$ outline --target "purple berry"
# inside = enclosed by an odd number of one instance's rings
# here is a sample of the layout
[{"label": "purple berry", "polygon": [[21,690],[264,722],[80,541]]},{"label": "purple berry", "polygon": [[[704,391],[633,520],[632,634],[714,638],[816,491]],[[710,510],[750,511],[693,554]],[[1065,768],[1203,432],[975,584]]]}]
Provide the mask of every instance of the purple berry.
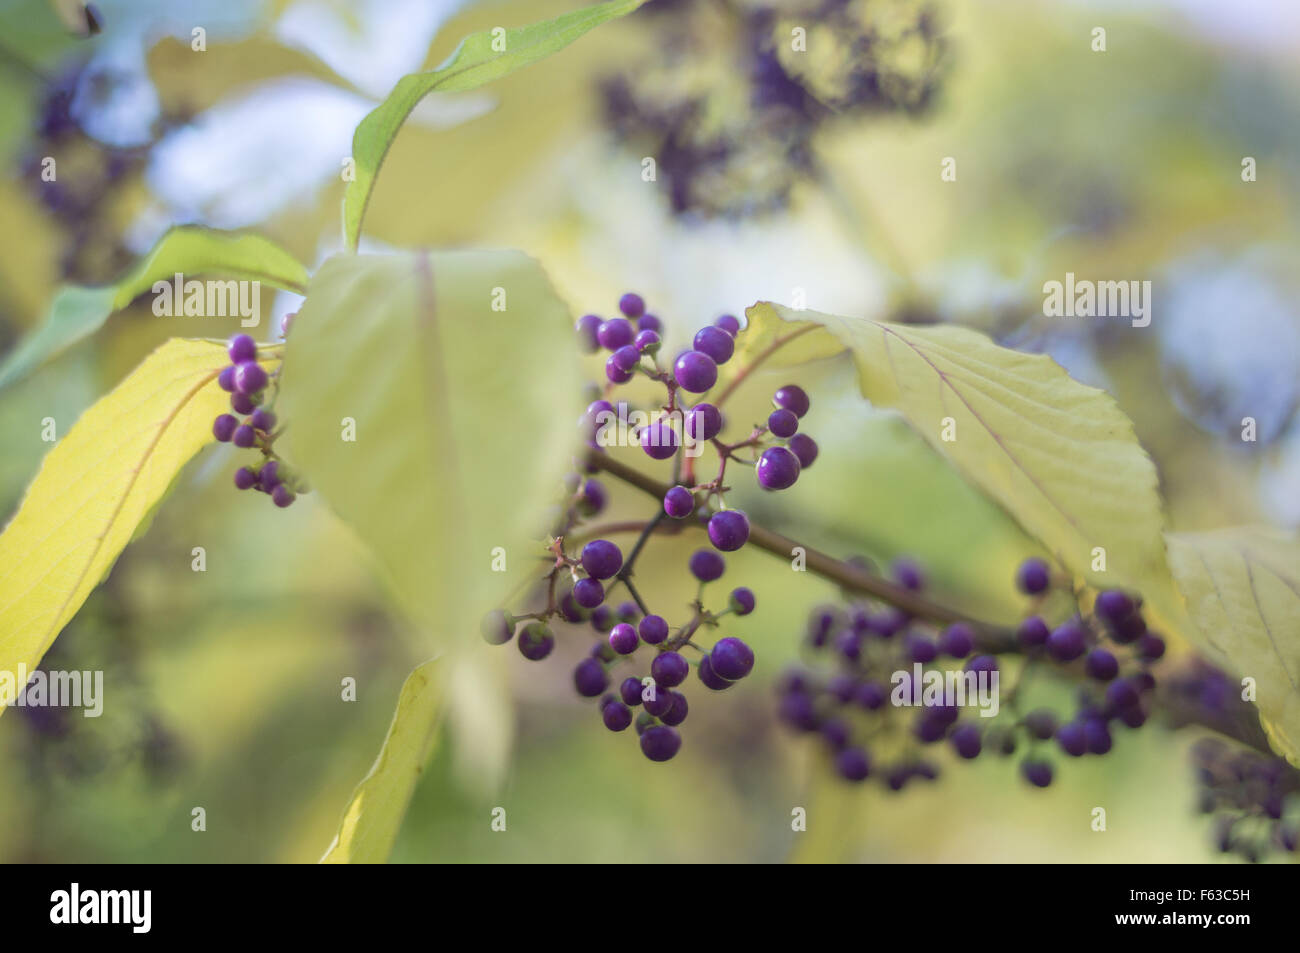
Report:
[{"label": "purple berry", "polygon": [[961,622],[957,622],[948,626],[941,635],[939,642],[940,649],[950,657],[958,659],[966,658],[974,648],[974,632],[968,624]]},{"label": "purple berry", "polygon": [[810,401],[805,391],[797,385],[787,385],[778,389],[773,396],[773,402],[776,407],[791,410],[797,417],[802,418],[808,411],[810,407]]},{"label": "purple berry", "polygon": [[1151,661],[1161,658],[1164,654],[1166,647],[1165,641],[1159,636],[1149,632],[1142,635],[1137,642],[1137,652],[1142,659]]},{"label": "purple berry", "polygon": [[645,303],[643,298],[636,293],[628,292],[621,296],[619,303],[619,309],[627,318],[634,319],[638,318],[645,313]]},{"label": "purple berry", "polygon": [[689,707],[686,697],[679,692],[669,690],[668,694],[671,700],[671,707],[660,718],[663,723],[670,726],[677,726],[685,720],[689,711]]},{"label": "purple berry", "polygon": [[619,689],[619,693],[623,701],[626,705],[634,707],[640,705],[642,698],[642,694],[643,686],[639,679],[632,677],[627,677],[620,684]]},{"label": "purple berry", "polygon": [[588,542],[582,549],[580,559],[583,567],[590,576],[596,579],[607,579],[616,575],[623,566],[623,556],[618,546],[608,540],[599,539]]},{"label": "purple berry", "polygon": [[215,419],[212,430],[214,437],[220,442],[229,442],[239,425],[237,418],[229,414],[222,414]]},{"label": "purple berry", "polygon": [[1046,643],[1049,654],[1055,659],[1062,662],[1067,662],[1079,658],[1084,652],[1086,648],[1086,632],[1081,624],[1076,620],[1069,620],[1051,632]]},{"label": "purple berry", "polygon": [[252,488],[258,481],[258,475],[252,470],[247,467],[240,467],[235,471],[234,478],[234,482],[236,487],[241,490],[246,490]]},{"label": "purple berry", "polygon": [[811,467],[818,454],[818,446],[812,438],[805,434],[800,433],[790,438],[788,446],[791,451],[795,453],[803,469]]},{"label": "purple berry", "polygon": [[1123,592],[1118,590],[1105,590],[1098,595],[1094,605],[1094,610],[1096,614],[1113,625],[1117,625],[1127,617],[1133,614],[1135,608],[1133,600]]},{"label": "purple berry", "polygon": [[906,558],[895,561],[891,568],[893,577],[903,588],[913,591],[919,591],[924,587],[926,579],[923,570],[915,561]]},{"label": "purple berry", "polygon": [[217,381],[220,388],[224,391],[232,393],[235,389],[234,379],[235,369],[233,365],[229,365],[222,369],[218,376]]},{"label": "purple berry", "polygon": [[638,627],[640,638],[648,644],[655,645],[659,644],[666,640],[669,634],[668,622],[658,615],[647,615],[640,622]]},{"label": "purple berry", "polygon": [[540,622],[531,622],[518,634],[517,643],[520,653],[526,658],[533,661],[538,661],[548,656],[554,647],[555,641],[549,626]]},{"label": "purple berry", "polygon": [[689,559],[689,569],[694,576],[702,582],[711,582],[721,577],[725,570],[725,562],[722,556],[711,550],[702,549],[696,551]]},{"label": "purple berry", "polygon": [[661,725],[655,725],[646,729],[640,739],[640,745],[643,753],[649,760],[657,762],[664,762],[669,760],[677,754],[681,746],[681,736],[674,728]]},{"label": "purple berry", "polygon": [[591,578],[585,578],[580,580],[574,585],[573,594],[579,606],[589,609],[594,609],[603,602],[605,595],[604,588],[598,580]]},{"label": "purple berry", "polygon": [[1098,718],[1089,718],[1084,723],[1084,733],[1087,751],[1093,754],[1101,755],[1110,752],[1112,745],[1112,738],[1105,720]]},{"label": "purple berry", "polygon": [[782,439],[792,437],[798,431],[799,419],[793,412],[783,408],[778,408],[769,415],[767,427],[774,436]]},{"label": "purple berry", "polygon": [[990,674],[999,670],[996,656],[988,654],[974,656],[964,665],[964,671],[969,672],[982,673]]},{"label": "purple berry", "polygon": [[848,746],[839,751],[835,757],[835,770],[842,777],[849,781],[858,782],[865,780],[870,772],[870,760],[867,753],[863,748],[855,746]]},{"label": "purple berry", "polygon": [[1054,713],[1047,709],[1036,709],[1025,716],[1025,726],[1031,736],[1040,740],[1047,740],[1054,736],[1058,726],[1057,719]]},{"label": "purple berry", "polygon": [[581,347],[588,352],[594,352],[599,348],[598,331],[602,323],[601,317],[591,314],[586,314],[575,323],[575,328]]},{"label": "purple berry", "polygon": [[714,326],[720,328],[725,331],[734,338],[740,332],[740,322],[735,316],[728,314],[724,314],[714,321]]},{"label": "purple berry", "polygon": [[266,433],[270,433],[274,428],[277,419],[275,414],[258,406],[253,412],[248,423],[257,430]]},{"label": "purple berry", "polygon": [[235,365],[234,383],[237,392],[246,395],[258,393],[266,387],[268,380],[265,370],[256,361],[248,360]]},{"label": "purple berry", "polygon": [[234,429],[231,438],[231,442],[236,446],[242,448],[250,448],[254,446],[256,442],[256,433],[253,428],[247,425],[240,425]]},{"label": "purple berry", "polygon": [[747,587],[738,587],[731,592],[729,599],[729,607],[739,616],[749,615],[756,607],[756,599],[752,590]]},{"label": "purple berry", "polygon": [[607,686],[608,680],[604,666],[597,659],[588,657],[580,661],[574,669],[573,678],[576,691],[584,697],[594,697],[601,694]]},{"label": "purple berry", "polygon": [[832,718],[823,723],[819,729],[822,736],[828,743],[832,749],[838,751],[847,745],[851,734],[849,724],[840,718]]},{"label": "purple berry", "polygon": [[1121,644],[1129,644],[1138,640],[1147,630],[1147,626],[1140,613],[1135,611],[1112,626],[1112,634],[1115,641]]},{"label": "purple berry", "polygon": [[284,508],[292,504],[296,498],[295,494],[282,484],[275,486],[271,493],[271,497],[274,504],[280,508]]},{"label": "purple berry", "polygon": [[717,366],[711,357],[699,351],[691,350],[684,353],[678,357],[674,365],[674,376],[677,383],[681,388],[691,393],[702,393],[708,391],[717,381]]},{"label": "purple berry", "polygon": [[619,317],[607,320],[601,323],[597,331],[597,338],[600,345],[610,352],[631,344],[636,336],[632,325],[624,318]]},{"label": "purple berry", "polygon": [[247,334],[241,333],[232,337],[228,344],[228,355],[232,365],[237,365],[243,362],[255,360],[257,352],[257,345],[253,338]]},{"label": "purple berry", "polygon": [[609,635],[609,644],[614,651],[620,655],[627,655],[635,651],[639,642],[636,630],[628,623],[619,623],[613,627]]},{"label": "purple berry", "polygon": [[964,724],[958,726],[951,732],[950,741],[954,749],[962,759],[973,759],[981,753],[982,742],[979,730],[976,726],[969,724]]},{"label": "purple berry", "polygon": [[1128,679],[1120,679],[1113,682],[1108,686],[1105,697],[1106,703],[1109,710],[1117,712],[1135,707],[1139,701],[1139,692],[1136,686]]},{"label": "purple berry", "polygon": [[634,371],[630,369],[625,369],[620,365],[615,357],[611,356],[606,360],[605,369],[606,377],[611,383],[618,384],[625,383],[634,377]]},{"label": "purple berry", "polygon": [[662,322],[656,315],[646,313],[641,316],[637,319],[637,328],[641,331],[651,331],[657,334],[662,334],[663,328]]},{"label": "purple berry", "polygon": [[1091,677],[1099,681],[1109,681],[1117,676],[1119,671],[1119,663],[1115,656],[1104,648],[1095,648],[1087,654],[1085,661],[1085,671]]},{"label": "purple berry", "polygon": [[607,703],[602,707],[602,719],[606,727],[611,731],[620,732],[626,729],[631,725],[633,718],[631,709],[625,704],[615,700]]},{"label": "purple berry", "polygon": [[798,457],[790,450],[785,447],[776,446],[765,450],[760,457],[756,469],[758,482],[764,488],[770,490],[781,490],[792,486],[798,478],[801,467]]},{"label": "purple berry", "polygon": [[672,457],[677,451],[679,439],[677,434],[667,422],[656,422],[647,426],[640,431],[639,439],[643,449],[652,459],[663,460]]},{"label": "purple berry", "polygon": [[714,405],[707,403],[699,403],[693,407],[686,413],[685,426],[686,433],[693,441],[700,442],[711,440],[721,432],[723,422],[721,412]]},{"label": "purple berry", "polygon": [[262,490],[269,493],[273,491],[281,482],[278,471],[280,466],[277,461],[272,460],[265,463],[261,469],[259,476],[259,482]]},{"label": "purple berry", "polygon": [[632,346],[636,351],[654,354],[662,342],[658,333],[652,330],[640,330],[636,336]]},{"label": "purple berry", "polygon": [[663,505],[666,515],[674,519],[683,519],[690,515],[694,508],[694,498],[690,491],[682,486],[675,486],[665,494]]},{"label": "purple berry", "polygon": [[1017,629],[1017,640],[1022,647],[1027,649],[1045,645],[1050,635],[1050,631],[1043,619],[1037,616],[1032,616],[1025,619]]},{"label": "purple berry", "polygon": [[666,687],[655,685],[643,687],[642,700],[645,710],[649,715],[660,718],[672,708],[674,701]]},{"label": "purple berry", "polygon": [[248,395],[237,392],[231,394],[230,402],[232,409],[239,414],[250,414],[255,410],[256,405],[252,398]]},{"label": "purple berry", "polygon": [[855,704],[865,709],[874,711],[880,709],[885,703],[887,699],[887,694],[884,687],[879,682],[867,681],[858,686],[855,692],[853,700]]},{"label": "purple berry", "polygon": [[1062,726],[1057,733],[1057,741],[1062,750],[1074,757],[1079,757],[1087,752],[1087,741],[1084,726],[1077,722],[1072,722]]},{"label": "purple berry", "polygon": [[731,552],[740,549],[748,539],[750,530],[749,522],[744,512],[737,510],[724,510],[713,514],[709,521],[707,530],[711,542],[718,549],[724,552]]},{"label": "purple berry", "polygon": [[719,676],[730,681],[735,681],[745,677],[752,671],[755,659],[752,649],[740,639],[733,637],[727,637],[718,641],[709,654],[712,670]]},{"label": "purple berry", "polygon": [[1035,595],[1046,591],[1050,583],[1050,570],[1048,565],[1044,560],[1034,557],[1030,557],[1023,561],[1017,571],[1017,584],[1021,591],[1027,594]]},{"label": "purple berry", "polygon": [[593,610],[583,610],[590,611],[590,622],[594,630],[601,633],[608,633],[612,628],[615,623],[612,613],[608,606],[601,605]]},{"label": "purple berry", "polygon": [[909,635],[905,642],[910,660],[915,663],[925,664],[933,661],[938,655],[938,650],[934,642],[927,638],[917,635]]},{"label": "purple berry", "polygon": [[651,665],[651,674],[657,684],[663,688],[670,688],[681,684],[689,673],[689,665],[683,656],[674,651],[663,651],[656,656]]},{"label": "purple berry", "polygon": [[693,340],[694,349],[709,356],[717,366],[727,362],[733,354],[735,346],[733,336],[721,328],[710,326],[702,329],[696,334]]},{"label": "purple berry", "polygon": [[699,663],[698,672],[699,679],[704,685],[712,690],[720,691],[730,687],[731,683],[717,674],[713,669],[710,655],[705,655]]},{"label": "purple berry", "polygon": [[628,345],[615,350],[609,360],[619,368],[626,372],[633,372],[640,363],[641,357],[640,351],[633,345]]},{"label": "purple berry", "polygon": [[1051,764],[1045,761],[1027,760],[1021,764],[1021,772],[1025,779],[1035,786],[1044,789],[1050,785],[1053,777],[1053,772]]}]

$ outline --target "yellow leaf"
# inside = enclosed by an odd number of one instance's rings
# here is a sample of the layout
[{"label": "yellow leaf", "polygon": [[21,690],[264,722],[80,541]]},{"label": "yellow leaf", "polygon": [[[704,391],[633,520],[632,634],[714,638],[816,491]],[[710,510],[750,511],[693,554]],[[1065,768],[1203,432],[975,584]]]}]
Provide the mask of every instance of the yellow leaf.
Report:
[{"label": "yellow leaf", "polygon": [[[861,393],[875,404],[898,409],[911,426],[1071,570],[1098,587],[1120,585],[1139,589],[1164,617],[1176,618],[1177,608],[1166,563],[1162,511],[1154,465],[1136,439],[1131,422],[1107,393],[1075,381],[1048,356],[1027,354],[998,346],[985,335],[957,326],[911,326],[790,309],[762,301],[747,309],[748,320],[764,336],[773,333],[765,325],[800,327],[812,321],[826,330],[802,336],[799,346],[812,351],[831,334],[856,359]],[[1104,550],[1105,568],[1100,567],[1098,549]]]},{"label": "yellow leaf", "polygon": [[1168,537],[1170,567],[1200,633],[1199,647],[1219,665],[1237,676],[1251,677],[1255,683],[1261,720],[1274,748],[1294,764],[1300,765],[1300,616],[1300,540],[1269,529],[1243,527],[1199,533],[1171,533]]},{"label": "yellow leaf", "polygon": [[388,858],[422,769],[432,752],[439,732],[443,693],[435,668],[439,660],[433,659],[415,668],[404,683],[394,716],[380,753],[367,775],[359,784],[344,813],[338,833],[320,863],[384,863]]},{"label": "yellow leaf", "polygon": [[[153,353],[111,393],[92,405],[47,456],[18,511],[0,537],[0,679],[17,680],[21,666],[29,673],[100,581],[182,468],[212,437],[212,420],[227,407],[227,398],[214,381],[227,359],[221,346],[203,341],[171,340]],[[0,687],[0,711],[11,701]]]}]

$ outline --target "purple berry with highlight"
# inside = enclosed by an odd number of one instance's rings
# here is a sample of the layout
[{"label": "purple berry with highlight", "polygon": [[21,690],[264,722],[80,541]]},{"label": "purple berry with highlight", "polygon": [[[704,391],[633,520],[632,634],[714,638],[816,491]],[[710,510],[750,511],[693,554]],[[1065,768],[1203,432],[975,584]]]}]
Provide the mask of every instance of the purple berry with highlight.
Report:
[{"label": "purple berry with highlight", "polygon": [[789,448],[777,446],[765,450],[760,457],[756,469],[757,478],[760,485],[766,490],[781,490],[790,487],[797,481],[801,468],[798,458]]},{"label": "purple berry with highlight", "polygon": [[748,539],[750,530],[748,519],[743,511],[735,510],[724,510],[713,514],[708,523],[708,533],[710,540],[716,548],[724,552],[730,552],[740,549]]},{"label": "purple berry with highlight", "polygon": [[719,366],[727,362],[733,356],[735,344],[733,336],[721,328],[710,326],[702,329],[696,334],[693,340],[694,349],[710,357]]},{"label": "purple berry with highlight", "polygon": [[703,393],[713,387],[717,379],[717,366],[711,357],[699,351],[691,350],[684,353],[678,357],[674,365],[674,378],[681,388],[691,393]]}]

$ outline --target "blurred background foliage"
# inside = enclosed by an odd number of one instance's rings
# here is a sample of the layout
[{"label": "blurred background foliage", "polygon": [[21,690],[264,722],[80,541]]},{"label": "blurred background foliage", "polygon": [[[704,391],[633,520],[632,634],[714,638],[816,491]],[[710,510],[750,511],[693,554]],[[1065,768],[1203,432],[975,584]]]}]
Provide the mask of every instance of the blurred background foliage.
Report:
[{"label": "blurred background foliage", "polygon": [[[522,248],[540,259],[575,312],[610,312],[622,290],[640,290],[678,344],[718,314],[803,291],[815,310],[975,326],[1010,346],[1049,353],[1079,378],[1115,393],[1157,463],[1175,529],[1245,523],[1300,524],[1300,324],[1297,217],[1300,15],[1290,2],[1033,3],[1028,0],[655,0],[646,9],[479,93],[424,102],[391,150],[368,214],[365,247],[473,245]],[[389,610],[366,553],[312,496],[276,513],[230,492],[224,446],[189,466],[150,527],[55,644],[49,667],[105,670],[110,703],[99,721],[12,710],[0,722],[0,860],[316,860],[380,743],[405,672],[421,659],[421,639]],[[1113,756],[1069,764],[1054,789],[1027,791],[1009,764],[988,758],[900,796],[839,786],[816,755],[774,725],[770,682],[798,650],[807,608],[836,595],[831,587],[754,551],[731,559],[727,580],[756,590],[760,609],[733,627],[759,651],[759,676],[724,697],[695,697],[682,756],[653,766],[571,694],[566,663],[586,651],[590,635],[571,634],[541,666],[487,648],[459,674],[447,744],[419,787],[395,854],[397,860],[1204,860],[1212,857],[1185,753],[1193,738],[1152,729],[1125,735]],[[573,0],[462,3],[451,0],[102,0],[103,34],[83,41],[66,33],[45,0],[0,1],[0,349],[36,323],[58,282],[106,282],[175,222],[258,228],[313,266],[339,249],[340,167],[356,123],[403,73],[438,65],[468,31],[537,20],[574,7]],[[807,428],[823,446],[815,473],[777,500],[751,491],[742,503],[758,519],[832,553],[920,557],[950,600],[994,619],[1014,616],[1013,566],[1035,546],[894,417],[864,405],[842,360],[798,370],[814,401]],[[0,400],[0,507],[11,514],[44,453],[40,420],[54,416],[61,430],[167,336],[228,336],[226,319],[154,318],[142,302]],[[1065,274],[1154,281],[1154,321],[1144,332],[1102,320],[1043,318],[1041,285]],[[649,546],[637,575],[665,606],[691,598],[683,563],[697,540],[670,536]],[[731,419],[761,418],[769,392],[796,372],[772,369],[736,394]],[[632,491],[616,493],[608,519],[644,519],[648,503]],[[789,54],[790,25],[804,23],[813,55]],[[1109,837],[1088,830],[1093,805],[1109,808]],[[296,300],[263,300],[268,330]],[[810,808],[808,833],[790,833],[793,805]],[[507,806],[509,833],[490,832],[489,810]],[[1241,417],[1259,420],[1259,443],[1240,442]],[[358,678],[357,702],[339,702],[341,677]],[[1045,680],[1034,688],[1047,704],[1069,691]],[[207,809],[208,833],[190,833],[192,807]],[[190,572],[192,546],[207,548],[207,573]],[[1092,27],[1107,27],[1108,52],[1090,51]],[[42,157],[58,161],[58,183],[40,182]],[[1258,182],[1241,182],[1242,156],[1258,160]],[[956,157],[957,182],[939,182],[943,157]],[[642,181],[644,155],[659,157],[657,182]],[[207,52],[190,49],[193,27],[206,29]]]}]

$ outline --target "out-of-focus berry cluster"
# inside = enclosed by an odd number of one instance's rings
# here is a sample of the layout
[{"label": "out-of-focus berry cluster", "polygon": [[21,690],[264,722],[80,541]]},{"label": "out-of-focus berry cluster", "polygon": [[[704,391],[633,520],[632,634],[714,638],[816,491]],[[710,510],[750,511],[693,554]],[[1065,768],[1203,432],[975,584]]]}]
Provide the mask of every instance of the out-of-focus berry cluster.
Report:
[{"label": "out-of-focus berry cluster", "polygon": [[[1047,787],[1054,778],[1053,753],[1074,757],[1106,754],[1112,747],[1115,727],[1139,728],[1147,720],[1150,694],[1156,684],[1149,667],[1164,652],[1164,642],[1146,629],[1137,600],[1116,589],[1098,594],[1090,617],[1071,616],[1052,627],[1038,615],[1029,615],[1015,631],[1014,642],[986,648],[976,627],[960,620],[942,627],[912,617],[897,608],[871,601],[816,609],[809,621],[807,645],[828,664],[790,670],[780,682],[780,718],[795,730],[820,736],[840,776],[856,782],[875,775],[891,790],[899,790],[914,778],[933,779],[940,770],[929,750],[945,741],[959,759],[974,759],[986,750],[1005,757],[1021,752],[1020,774],[1034,787]],[[1031,667],[1048,667],[1080,676],[1076,707],[1068,718],[1046,708],[1022,711],[1019,689]],[[1029,559],[1019,569],[1017,583],[1028,596],[1041,597],[1051,586],[1050,571],[1040,559]],[[894,583],[910,591],[922,591],[926,579],[916,563],[903,560],[893,568]],[[1014,684],[1004,684],[1003,662],[996,648],[1017,659]]]},{"label": "out-of-focus berry cluster", "polygon": [[881,112],[920,113],[932,102],[941,76],[945,49],[933,5],[910,0],[755,0],[738,2],[681,0],[654,23],[654,56],[604,80],[602,92],[607,123],[623,144],[655,159],[674,213],[739,216],[785,207],[796,182],[817,172],[812,137],[831,119]]}]

